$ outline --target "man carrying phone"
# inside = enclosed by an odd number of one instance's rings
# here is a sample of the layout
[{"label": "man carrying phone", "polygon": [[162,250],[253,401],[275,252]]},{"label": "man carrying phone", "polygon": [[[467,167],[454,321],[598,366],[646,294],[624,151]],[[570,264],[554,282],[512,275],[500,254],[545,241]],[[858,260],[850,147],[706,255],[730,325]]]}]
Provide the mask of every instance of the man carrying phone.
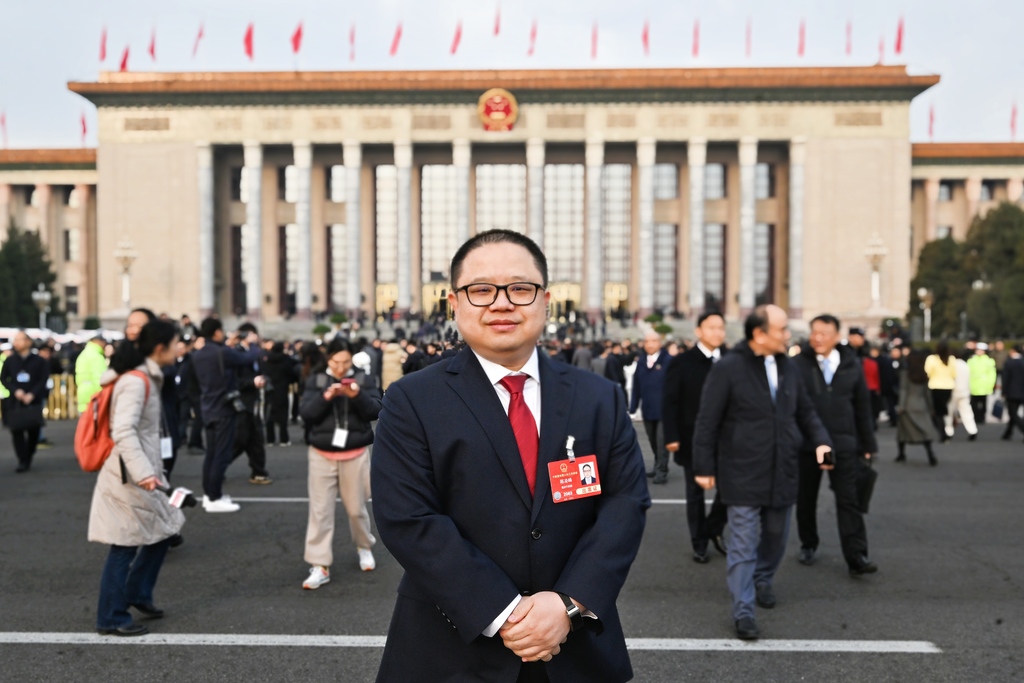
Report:
[{"label": "man carrying phone", "polygon": [[264,371],[264,353],[258,344],[249,343],[249,334],[258,334],[257,328],[251,323],[246,322],[239,326],[236,350],[248,352],[257,347],[261,356],[250,364],[238,366],[237,371],[239,398],[246,410],[238,414],[238,419],[233,456],[233,460],[246,453],[251,473],[248,483],[258,485],[267,485],[272,483],[266,464],[266,432],[263,420],[265,400],[265,392],[268,387],[268,379]]},{"label": "man carrying phone", "polygon": [[[863,458],[870,461],[877,448],[870,395],[855,350],[839,345],[840,322],[835,316],[824,314],[812,319],[810,342],[794,360],[800,370],[806,389],[834,444],[834,468],[829,471],[830,486],[835,494],[838,529],[843,553],[852,576],[876,572],[878,568],[869,560],[864,518],[858,502],[856,486],[859,467],[871,466],[859,461]],[[819,541],[816,519],[817,500],[823,470],[815,458],[814,443],[805,439],[800,458],[800,478],[796,513],[801,546],[799,562],[808,566],[814,564]]]},{"label": "man carrying phone", "polygon": [[746,344],[741,344],[714,365],[706,380],[695,428],[693,464],[696,483],[706,490],[717,486],[723,503],[728,506],[728,524],[732,531],[727,548],[727,581],[733,600],[732,613],[738,638],[753,639],[760,637],[754,613],[754,602],[768,610],[776,605],[772,582],[784,554],[789,527],[791,509],[797,498],[800,446],[805,439],[815,444],[816,461],[823,466],[832,444],[807,393],[800,371],[785,354],[790,336],[787,313],[777,305],[759,305],[745,320]]}]

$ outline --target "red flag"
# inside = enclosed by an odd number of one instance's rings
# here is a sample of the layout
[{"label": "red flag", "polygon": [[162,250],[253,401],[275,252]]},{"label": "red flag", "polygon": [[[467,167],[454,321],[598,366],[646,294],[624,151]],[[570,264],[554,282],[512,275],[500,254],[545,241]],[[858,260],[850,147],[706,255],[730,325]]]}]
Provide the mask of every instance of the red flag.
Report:
[{"label": "red flag", "polygon": [[497,36],[500,34],[501,18],[501,7],[499,2],[496,8],[494,27],[494,35]]},{"label": "red flag", "polygon": [[801,20],[799,29],[798,46],[798,57],[804,57],[805,53],[806,45],[806,28],[805,21]]},{"label": "red flag", "polygon": [[692,56],[695,58],[699,56],[700,34],[700,30],[699,19],[694,21],[693,35],[692,50]]},{"label": "red flag", "polygon": [[87,128],[87,122],[85,113],[83,112],[81,115],[80,124],[81,122],[81,131],[82,145],[84,148],[86,144]]},{"label": "red flag", "polygon": [[1012,106],[1011,115],[1010,127],[1011,135],[1011,141],[1015,141],[1016,137],[1017,123],[1017,115],[1018,111],[1016,102],[1014,102]]},{"label": "red flag", "polygon": [[301,20],[291,37],[291,43],[293,54],[297,54],[300,52],[303,35],[303,25]]},{"label": "red flag", "polygon": [[129,47],[126,46],[120,64],[119,70],[122,72],[126,72],[128,69],[129,51]]},{"label": "red flag", "polygon": [[904,18],[901,16],[899,20],[897,30],[894,48],[894,53],[897,55],[901,55],[903,50],[904,26]]},{"label": "red flag", "polygon": [[104,62],[106,58],[107,54],[107,31],[105,26],[101,31],[101,36],[99,52],[99,56],[100,62]]},{"label": "red flag", "polygon": [[533,56],[535,51],[536,42],[538,29],[537,21],[538,20],[534,19],[531,25],[531,29],[529,39],[529,46],[527,56]]},{"label": "red flag", "polygon": [[354,61],[355,57],[356,25],[353,23],[350,28],[349,36],[350,54],[350,61]]},{"label": "red flag", "polygon": [[752,54],[752,23],[749,17],[746,24],[745,43],[745,54],[747,58],[750,58]]},{"label": "red flag", "polygon": [[931,104],[929,111],[929,122],[928,135],[930,140],[934,140],[934,133],[935,115],[934,104]]},{"label": "red flag", "polygon": [[156,39],[155,28],[154,28],[151,35],[151,40],[148,49],[148,53],[151,57],[154,62],[156,61]]},{"label": "red flag", "polygon": [[598,48],[598,25],[595,21],[592,28],[591,45],[591,58],[592,60],[597,58]]},{"label": "red flag", "polygon": [[645,21],[642,33],[642,43],[645,56],[649,56],[650,50],[650,27],[649,20],[645,20]]},{"label": "red flag", "polygon": [[204,35],[204,31],[203,24],[201,23],[195,40],[192,55],[193,60],[197,53],[200,43],[200,42]]},{"label": "red flag", "polygon": [[244,35],[243,43],[246,56],[252,61],[254,56],[254,24],[250,22]]},{"label": "red flag", "polygon": [[8,146],[7,134],[6,115],[5,111],[0,111],[0,132],[2,135],[3,147],[6,149]]},{"label": "red flag", "polygon": [[846,25],[846,42],[845,51],[847,56],[850,56],[852,53],[852,22],[848,21]]},{"label": "red flag", "polygon": [[462,23],[460,19],[457,23],[450,49],[450,55],[455,55],[456,54],[461,41],[462,33]]},{"label": "red flag", "polygon": [[394,57],[397,53],[402,35],[402,24],[400,21],[397,25],[389,52],[390,56]]}]

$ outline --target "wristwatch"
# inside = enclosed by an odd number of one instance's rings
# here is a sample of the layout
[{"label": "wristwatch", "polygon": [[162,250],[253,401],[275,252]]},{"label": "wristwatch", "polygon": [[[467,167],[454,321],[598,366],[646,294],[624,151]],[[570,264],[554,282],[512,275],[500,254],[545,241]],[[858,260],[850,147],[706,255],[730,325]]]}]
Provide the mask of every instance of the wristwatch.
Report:
[{"label": "wristwatch", "polygon": [[565,594],[558,592],[557,594],[563,602],[566,608],[566,613],[570,620],[571,627],[569,631],[573,632],[582,629],[584,625],[583,617],[581,612],[577,605]]}]

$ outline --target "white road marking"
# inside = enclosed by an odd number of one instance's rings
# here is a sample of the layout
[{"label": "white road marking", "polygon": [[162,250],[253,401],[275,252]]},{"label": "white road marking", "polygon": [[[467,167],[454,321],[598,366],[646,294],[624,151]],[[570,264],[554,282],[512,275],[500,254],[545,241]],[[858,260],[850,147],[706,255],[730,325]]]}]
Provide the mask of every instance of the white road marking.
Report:
[{"label": "white road marking", "polygon": [[[232,497],[232,501],[240,503],[308,503],[308,497]],[[686,503],[686,499],[653,499],[651,503],[658,504],[680,505]],[[713,501],[708,500],[707,505]],[[339,497],[336,501],[340,501]]]},{"label": "white road marking", "polygon": [[[103,636],[93,633],[29,632],[0,632],[0,644],[17,645],[142,645],[232,647],[322,647],[345,648],[381,648],[385,646],[386,636],[334,636],[243,634],[167,634],[151,633],[145,636],[125,638],[113,636]],[[632,651],[721,651],[738,652],[749,651],[827,653],[939,654],[943,652],[936,644],[925,641],[794,640],[777,640],[743,641],[727,639],[661,639],[636,638],[627,640],[627,648]]]}]

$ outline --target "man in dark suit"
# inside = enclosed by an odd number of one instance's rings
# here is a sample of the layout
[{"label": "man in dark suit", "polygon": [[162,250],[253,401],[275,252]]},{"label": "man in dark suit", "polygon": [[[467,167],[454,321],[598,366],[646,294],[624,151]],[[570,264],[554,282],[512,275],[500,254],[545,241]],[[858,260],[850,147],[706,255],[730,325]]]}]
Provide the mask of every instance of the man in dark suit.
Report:
[{"label": "man in dark suit", "polygon": [[1019,345],[1011,349],[1009,357],[1004,366],[1002,378],[1002,393],[1006,402],[1006,409],[1009,421],[1002,437],[1003,440],[1011,440],[1015,426],[1024,434],[1024,420],[1020,415],[1021,406],[1024,405],[1024,357],[1022,357],[1023,348]]},{"label": "man in dark suit", "polygon": [[[840,344],[840,321],[827,313],[812,320],[810,342],[793,361],[799,367],[807,391],[834,445],[834,468],[828,471],[831,488],[835,494],[838,530],[843,554],[851,574],[858,575],[876,572],[878,568],[869,560],[865,521],[857,498],[857,478],[862,458],[870,459],[877,449],[874,427],[874,414],[864,375],[853,350]],[[815,442],[805,439],[800,458],[800,477],[796,513],[801,546],[799,561],[806,566],[813,565],[819,541],[816,517],[818,497],[823,468],[815,458]],[[891,371],[891,360],[885,363]]]},{"label": "man in dark suit", "polygon": [[708,490],[717,484],[723,503],[728,506],[728,523],[732,532],[728,544],[727,581],[733,600],[732,614],[739,639],[756,639],[759,635],[753,603],[770,610],[776,603],[772,582],[784,554],[789,527],[791,509],[797,498],[800,448],[805,438],[817,444],[816,459],[822,465],[832,443],[810,400],[799,371],[786,354],[789,337],[787,312],[775,305],[758,306],[745,320],[745,344],[739,346],[714,366],[705,384],[694,436],[694,471],[697,483]]},{"label": "man in dark suit", "polygon": [[[632,671],[615,602],[640,544],[649,499],[638,441],[619,388],[605,379],[536,352],[549,301],[546,260],[536,244],[516,232],[497,230],[478,234],[461,247],[452,261],[450,304],[467,347],[456,356],[404,377],[389,387],[379,419],[372,468],[374,511],[382,541],[405,569],[377,681],[609,681],[629,681]],[[603,482],[600,495],[571,499],[552,489],[550,472],[570,471],[592,454],[595,476]]]},{"label": "man in dark suit", "polygon": [[674,453],[675,462],[684,468],[686,482],[687,518],[695,562],[703,564],[709,561],[708,546],[710,540],[718,550],[725,554],[721,536],[725,523],[726,509],[716,492],[710,515],[706,512],[704,491],[694,480],[692,459],[694,427],[699,410],[702,390],[708,374],[721,357],[726,334],[724,318],[717,312],[706,312],[698,318],[695,330],[698,342],[693,348],[672,358],[668,366],[664,388],[662,417],[667,451]]},{"label": "man in dark suit", "polygon": [[668,479],[668,453],[665,449],[665,440],[662,421],[662,406],[664,387],[670,356],[662,347],[664,341],[658,333],[652,330],[645,334],[643,342],[643,353],[639,355],[633,381],[629,412],[634,413],[642,407],[643,424],[654,455],[654,462],[652,470],[647,472],[647,477],[653,477],[653,484],[666,484]]}]

